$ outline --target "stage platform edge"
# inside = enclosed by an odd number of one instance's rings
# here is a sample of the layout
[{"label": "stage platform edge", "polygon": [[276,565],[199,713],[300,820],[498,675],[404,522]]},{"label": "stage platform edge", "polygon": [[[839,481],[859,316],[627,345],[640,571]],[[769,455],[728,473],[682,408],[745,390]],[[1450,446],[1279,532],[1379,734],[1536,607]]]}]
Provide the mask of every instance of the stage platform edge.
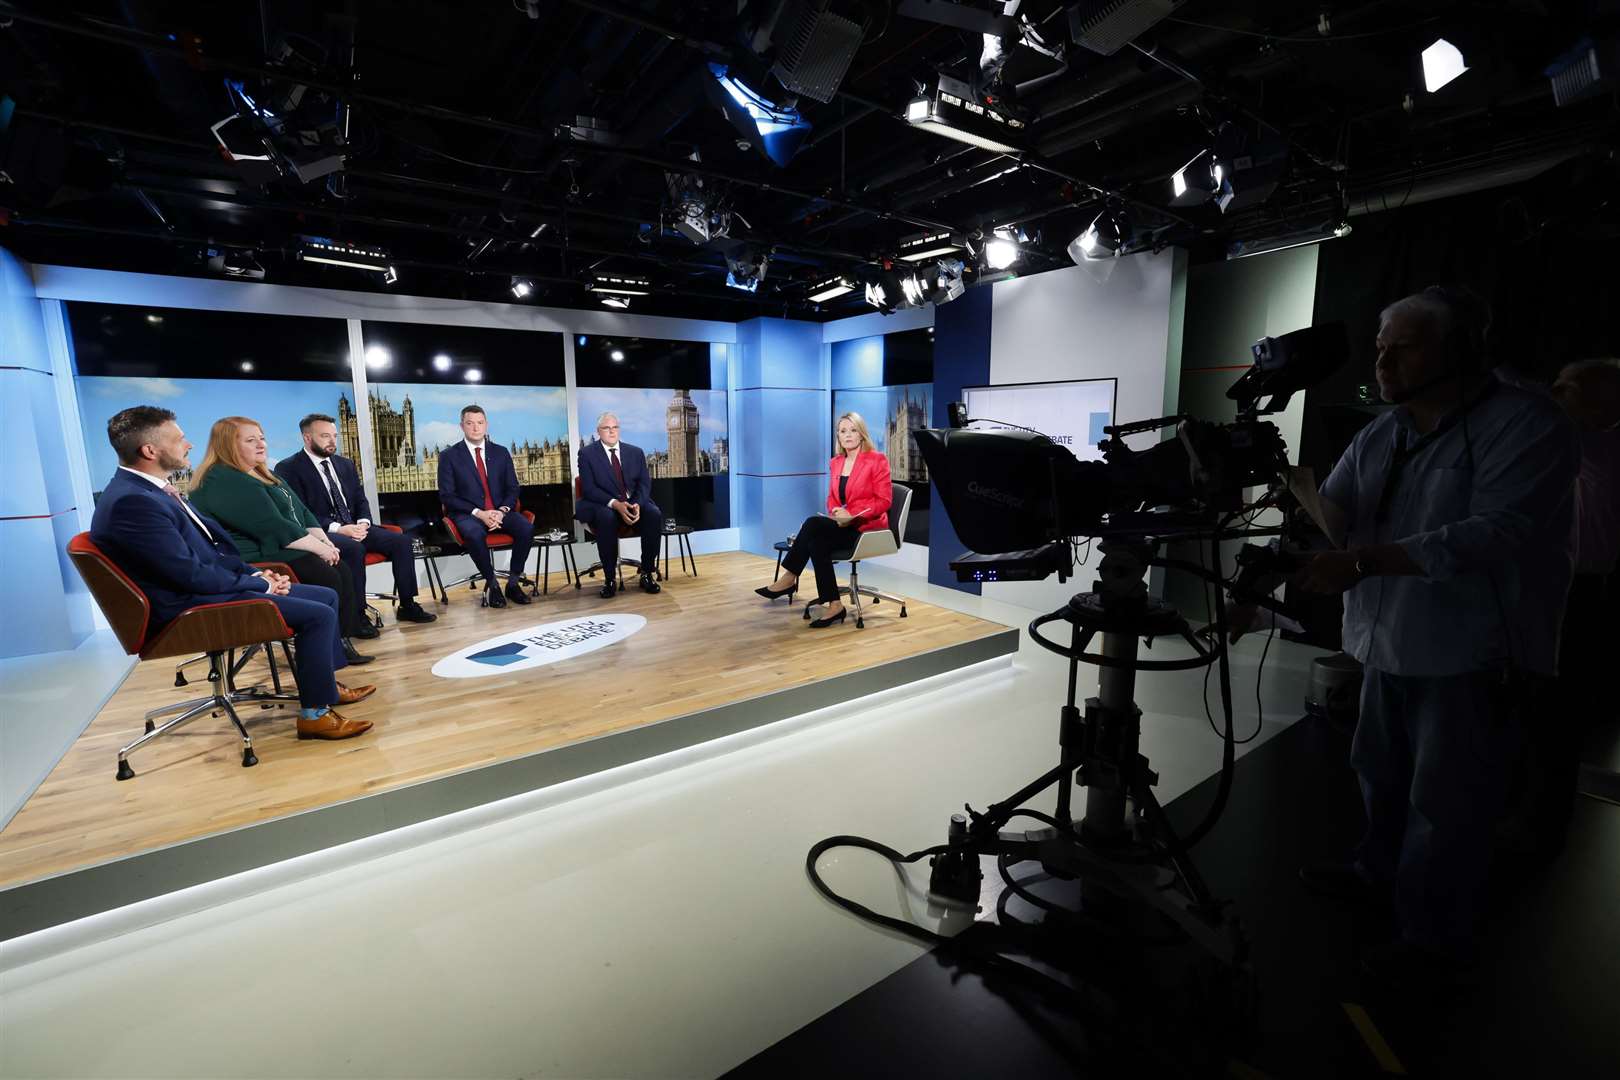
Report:
[{"label": "stage platform edge", "polygon": [[486,765],[66,872],[0,890],[0,941],[5,941],[261,867],[630,764],[1015,653],[1020,631],[1009,627],[997,633],[795,687]]}]

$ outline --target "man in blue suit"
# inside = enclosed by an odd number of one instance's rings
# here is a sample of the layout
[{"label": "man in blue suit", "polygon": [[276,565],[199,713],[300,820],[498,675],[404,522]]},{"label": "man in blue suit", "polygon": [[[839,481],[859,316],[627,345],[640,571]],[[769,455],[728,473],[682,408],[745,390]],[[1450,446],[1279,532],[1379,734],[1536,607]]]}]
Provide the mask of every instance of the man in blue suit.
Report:
[{"label": "man in blue suit", "polygon": [[371,721],[347,719],[330,706],[357,702],[372,693],[375,687],[344,688],[335,680],[335,671],[347,664],[339,632],[337,592],[322,586],[293,584],[284,575],[256,570],[241,559],[223,524],[198,514],[169,481],[170,474],[189,467],[189,444],[170,410],[138,405],[112,416],[107,433],[121,465],[96,504],[90,538],[149,598],[154,631],[184,610],[197,605],[268,597],[295,634],[297,679],[301,709],[297,727],[299,738],[342,739],[362,734],[373,726]]},{"label": "man in blue suit", "polygon": [[[531,602],[518,583],[533,542],[533,525],[517,510],[520,491],[513,461],[507,449],[487,439],[488,419],[482,407],[471,405],[462,408],[460,420],[465,439],[440,451],[438,469],[439,499],[463,538],[464,545],[486,582],[486,596],[489,607],[505,607],[507,599],[519,605]],[[503,598],[486,540],[489,532],[503,531],[512,537],[508,581]]]},{"label": "man in blue suit", "polygon": [[339,551],[360,597],[366,595],[366,556],[369,551],[383,554],[392,564],[397,601],[396,618],[400,622],[429,623],[437,619],[415,601],[418,589],[412,540],[400,533],[373,526],[369,503],[354,462],[337,454],[337,426],[333,417],[323,414],[310,414],[299,423],[304,449],[276,463],[275,473],[291,487],[319,522]]},{"label": "man in blue suit", "polygon": [[597,440],[579,449],[578,472],[581,482],[581,496],[576,505],[576,519],[588,525],[595,534],[606,581],[599,594],[604,598],[614,597],[619,547],[618,529],[621,524],[631,526],[641,538],[640,588],[648,594],[662,591],[654,575],[664,523],[660,508],[650,499],[650,477],[642,449],[619,442],[620,422],[613,413],[603,413],[596,421]]}]

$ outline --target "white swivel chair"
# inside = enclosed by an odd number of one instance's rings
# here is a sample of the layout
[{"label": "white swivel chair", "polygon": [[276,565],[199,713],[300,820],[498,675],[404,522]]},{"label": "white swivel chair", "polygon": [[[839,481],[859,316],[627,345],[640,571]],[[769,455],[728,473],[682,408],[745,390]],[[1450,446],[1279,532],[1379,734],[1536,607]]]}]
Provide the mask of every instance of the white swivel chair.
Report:
[{"label": "white swivel chair", "polygon": [[[894,554],[900,550],[913,495],[913,489],[900,485],[894,485],[894,498],[889,512],[890,526],[888,530],[876,530],[860,533],[852,553],[846,557],[851,564],[848,585],[840,587],[840,593],[848,595],[855,612],[857,628],[865,628],[861,600],[862,595],[870,597],[874,605],[886,600],[900,605],[900,618],[907,618],[906,606],[903,599],[860,585],[858,578],[859,562],[864,559]],[[803,618],[810,619],[813,603],[806,605]]]}]

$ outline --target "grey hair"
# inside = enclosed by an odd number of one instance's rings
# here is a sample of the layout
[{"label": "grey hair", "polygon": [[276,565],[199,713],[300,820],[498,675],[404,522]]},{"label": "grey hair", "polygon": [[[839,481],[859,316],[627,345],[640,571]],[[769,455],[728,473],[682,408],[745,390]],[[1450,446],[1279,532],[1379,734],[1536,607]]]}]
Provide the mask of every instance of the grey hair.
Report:
[{"label": "grey hair", "polygon": [[605,411],[598,415],[594,426],[599,429],[603,424],[605,420],[611,418],[617,421],[619,419],[615,413],[609,411]]}]

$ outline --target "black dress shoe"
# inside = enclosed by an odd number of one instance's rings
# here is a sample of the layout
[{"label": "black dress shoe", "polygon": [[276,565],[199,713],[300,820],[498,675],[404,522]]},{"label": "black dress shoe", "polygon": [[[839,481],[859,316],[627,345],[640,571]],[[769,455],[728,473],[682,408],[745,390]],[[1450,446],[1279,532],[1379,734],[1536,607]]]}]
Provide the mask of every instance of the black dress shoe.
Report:
[{"label": "black dress shoe", "polygon": [[795,583],[779,591],[775,590],[768,586],[755,589],[756,594],[769,600],[774,600],[791,594],[796,591],[797,581]]},{"label": "black dress shoe", "polygon": [[499,588],[491,587],[486,589],[485,602],[488,607],[495,608],[503,608],[507,606],[506,601]]},{"label": "black dress shoe", "polygon": [[604,599],[612,599],[616,591],[614,582],[610,579],[604,583],[599,592],[599,596]]},{"label": "black dress shoe", "polygon": [[357,627],[350,634],[351,637],[369,640],[380,637],[380,631],[367,618]]},{"label": "black dress shoe", "polygon": [[359,653],[350,638],[346,637],[341,640],[345,658],[348,663],[358,665],[372,662],[375,657]]},{"label": "black dress shoe", "polygon": [[402,602],[396,610],[396,620],[401,622],[424,623],[430,623],[436,621],[436,615],[427,611],[416,602]]},{"label": "black dress shoe", "polygon": [[504,594],[507,599],[516,604],[522,605],[526,605],[531,602],[529,596],[525,593],[520,585],[508,585]]},{"label": "black dress shoe", "polygon": [[640,576],[639,581],[640,587],[644,593],[655,594],[661,592],[661,585],[651,574],[645,574]]},{"label": "black dress shoe", "polygon": [[809,623],[809,627],[813,629],[819,629],[842,623],[847,615],[849,608],[841,608],[839,612],[835,615],[823,618],[813,620]]}]

